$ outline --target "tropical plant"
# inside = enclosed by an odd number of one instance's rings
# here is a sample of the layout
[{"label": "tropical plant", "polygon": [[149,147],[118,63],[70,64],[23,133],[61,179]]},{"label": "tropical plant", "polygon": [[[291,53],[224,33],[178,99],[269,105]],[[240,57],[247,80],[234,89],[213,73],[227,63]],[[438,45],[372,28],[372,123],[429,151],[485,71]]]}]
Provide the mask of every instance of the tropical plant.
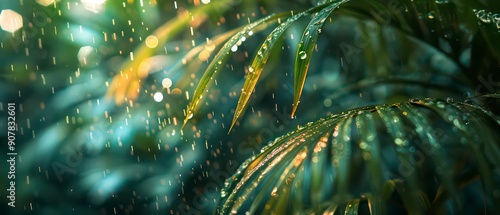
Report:
[{"label": "tropical plant", "polygon": [[[226,60],[245,40],[278,21],[255,52],[253,59],[246,69],[246,76],[229,131],[235,126],[247,107],[270,56],[284,49],[281,40],[290,27],[301,19],[310,18],[297,44],[292,41],[294,54],[292,119],[296,112],[307,111],[298,109],[309,71],[321,63],[327,65],[325,72],[343,74],[345,80],[332,80],[328,85],[337,85],[329,97],[330,102],[343,103],[353,94],[363,97],[362,107],[347,106],[348,111],[337,113],[301,127],[296,131],[275,140],[243,164],[234,176],[230,177],[221,193],[221,199],[217,213],[224,214],[358,214],[396,214],[449,214],[492,213],[497,210],[500,202],[499,188],[500,149],[498,133],[500,118],[496,109],[498,103],[497,84],[489,85],[489,92],[478,90],[487,76],[491,82],[499,77],[499,15],[481,8],[480,4],[464,1],[415,1],[333,0],[319,1],[308,9],[274,14],[251,23],[236,31],[229,32],[231,36],[214,56],[200,80],[185,113],[184,125],[192,118],[213,81],[223,72]],[[340,43],[337,50],[333,43],[343,35],[354,43]],[[323,49],[318,41],[322,36],[329,39],[328,47]],[[466,102],[454,101],[453,97],[459,97]],[[314,103],[313,99],[306,99],[306,103]],[[334,56],[326,59],[320,55]],[[307,94],[317,94],[317,89]],[[346,26],[357,26],[349,30]]]},{"label": "tropical plant", "polygon": [[[500,111],[498,107],[500,82],[500,2],[491,0],[222,0],[148,1],[38,0],[34,1],[4,1],[0,6],[20,13],[24,19],[22,29],[14,33],[0,32],[1,100],[19,103],[17,147],[20,157],[17,172],[17,213],[58,214],[121,214],[203,214],[209,211],[218,214],[495,214],[500,204]],[[4,177],[0,183],[8,184]]]}]

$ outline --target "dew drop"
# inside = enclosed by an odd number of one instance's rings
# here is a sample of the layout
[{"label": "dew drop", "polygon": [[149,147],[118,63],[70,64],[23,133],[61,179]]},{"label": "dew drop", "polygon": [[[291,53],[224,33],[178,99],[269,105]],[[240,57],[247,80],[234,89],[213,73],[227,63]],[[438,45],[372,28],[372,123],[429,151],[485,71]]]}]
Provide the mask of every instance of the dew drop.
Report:
[{"label": "dew drop", "polygon": [[238,46],[237,45],[233,45],[231,49],[232,52],[236,52],[238,50]]},{"label": "dew drop", "polygon": [[438,108],[445,108],[445,105],[443,101],[438,101],[436,105],[437,105]]},{"label": "dew drop", "polygon": [[435,12],[429,12],[428,15],[429,20],[430,19],[434,19],[435,18],[434,13]]},{"label": "dew drop", "polygon": [[420,103],[421,101],[422,100],[418,99],[414,98],[416,99],[411,99],[410,102],[413,103]]},{"label": "dew drop", "polygon": [[267,44],[264,44],[262,47],[262,48],[265,52],[268,48]]},{"label": "dew drop", "polygon": [[305,59],[307,58],[307,53],[304,51],[300,51],[299,54],[300,59],[304,60]]},{"label": "dew drop", "polygon": [[495,24],[498,30],[499,29],[500,31],[500,14],[495,14],[491,16],[491,19]]},{"label": "dew drop", "polygon": [[489,17],[491,14],[491,12],[487,12],[486,10],[477,10],[479,11],[475,12],[476,17],[482,22],[485,23],[491,23],[491,19],[489,19]]},{"label": "dew drop", "polygon": [[274,187],[271,193],[271,196],[277,196],[277,187]]},{"label": "dew drop", "polygon": [[189,119],[193,118],[194,114],[193,111],[189,110],[187,112],[187,118]]}]

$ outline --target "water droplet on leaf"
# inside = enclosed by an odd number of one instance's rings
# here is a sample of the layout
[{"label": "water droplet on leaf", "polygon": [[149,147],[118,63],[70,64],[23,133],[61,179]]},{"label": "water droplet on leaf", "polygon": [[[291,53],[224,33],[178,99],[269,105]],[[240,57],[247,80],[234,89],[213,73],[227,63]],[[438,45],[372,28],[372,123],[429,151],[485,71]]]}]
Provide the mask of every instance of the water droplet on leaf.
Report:
[{"label": "water droplet on leaf", "polygon": [[413,103],[419,103],[422,101],[419,99],[411,99],[410,102]]},{"label": "water droplet on leaf", "polygon": [[307,53],[304,51],[300,51],[299,54],[299,58],[303,60],[307,58]]},{"label": "water droplet on leaf", "polygon": [[434,19],[435,15],[434,17],[434,12],[429,12],[428,15],[429,20],[430,19]]},{"label": "water droplet on leaf", "polygon": [[486,10],[477,10],[479,11],[475,12],[476,17],[482,22],[485,23],[491,23],[491,19],[490,18],[491,12],[487,12]]},{"label": "water droplet on leaf", "polygon": [[193,118],[194,114],[193,111],[189,110],[188,110],[187,114],[187,118],[189,119]]}]

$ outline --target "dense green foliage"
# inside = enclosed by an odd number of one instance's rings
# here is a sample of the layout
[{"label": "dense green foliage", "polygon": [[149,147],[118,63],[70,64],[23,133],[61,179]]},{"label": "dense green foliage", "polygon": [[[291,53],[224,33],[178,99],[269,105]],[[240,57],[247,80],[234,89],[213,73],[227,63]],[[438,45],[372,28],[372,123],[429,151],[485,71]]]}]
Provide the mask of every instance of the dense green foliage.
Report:
[{"label": "dense green foliage", "polygon": [[[18,214],[206,214],[210,212],[221,214],[368,214],[493,214],[500,206],[500,111],[499,107],[500,69],[500,3],[496,1],[462,0],[306,0],[281,1],[263,0],[107,1],[104,5],[88,3],[105,1],[61,0],[43,6],[39,1],[3,1],[0,10],[11,9],[23,16],[23,28],[13,33],[0,31],[0,132],[5,130],[5,103],[18,103],[17,124],[17,208],[7,208],[7,198],[2,201],[1,210]],[[8,184],[7,178],[1,177],[0,184]]]}]

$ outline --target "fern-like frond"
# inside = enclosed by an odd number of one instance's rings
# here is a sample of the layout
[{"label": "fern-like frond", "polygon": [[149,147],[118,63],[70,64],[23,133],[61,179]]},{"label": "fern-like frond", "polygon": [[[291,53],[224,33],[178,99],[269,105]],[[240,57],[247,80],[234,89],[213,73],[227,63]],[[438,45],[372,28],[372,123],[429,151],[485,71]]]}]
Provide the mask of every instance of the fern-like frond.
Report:
[{"label": "fern-like frond", "polygon": [[[241,116],[257,84],[271,52],[276,49],[276,42],[288,28],[300,18],[309,15],[311,16],[309,24],[302,30],[302,36],[298,44],[295,54],[292,118],[295,114],[302,94],[313,55],[317,48],[317,41],[326,21],[336,21],[330,16],[337,15],[352,17],[361,21],[375,21],[377,26],[371,26],[379,29],[377,36],[366,38],[371,46],[361,51],[365,54],[367,67],[373,70],[374,74],[366,74],[363,80],[358,81],[379,83],[384,78],[398,76],[400,72],[391,65],[395,61],[411,61],[421,50],[422,45],[429,46],[436,50],[459,71],[465,75],[451,74],[450,70],[445,72],[429,70],[428,74],[438,75],[449,78],[459,85],[468,86],[474,86],[478,84],[475,73],[471,72],[467,61],[463,62],[463,55],[468,48],[470,29],[465,30],[458,27],[466,21],[459,19],[465,6],[449,1],[420,1],[416,2],[407,0],[399,2],[395,2],[383,0],[376,1],[366,0],[355,1],[341,0],[328,0],[320,3],[302,12],[296,12],[286,13],[274,18],[270,16],[245,26],[246,30],[242,30],[227,42],[210,64],[197,86],[191,102],[186,111],[185,123],[194,113],[204,92],[217,73],[225,59],[232,53],[228,51],[239,42],[238,38],[246,38],[250,35],[245,35],[249,28],[271,23],[275,18],[289,17],[286,21],[282,22],[269,34],[256,52],[251,64],[248,68],[248,73],[231,122],[230,131]],[[383,30],[390,30],[392,34],[399,38],[395,43],[390,43]],[[394,53],[392,46],[397,46],[401,48],[400,53]],[[354,47],[359,53],[362,49]],[[342,86],[347,89],[354,86]],[[396,59],[393,55],[399,55]],[[414,80],[418,82],[422,80]]]},{"label": "fern-like frond", "polygon": [[466,103],[426,98],[388,105],[380,105],[361,108],[330,116],[308,124],[289,134],[279,138],[264,148],[261,153],[246,161],[232,178],[228,178],[227,185],[221,192],[222,199],[220,203],[218,213],[225,214],[243,213],[258,214],[270,214],[323,213],[332,214],[336,211],[343,210],[345,214],[355,214],[359,211],[367,210],[371,214],[400,213],[404,211],[409,214],[426,214],[440,210],[446,210],[451,213],[466,204],[468,208],[477,212],[483,210],[484,205],[473,205],[466,202],[463,196],[470,195],[464,187],[477,185],[470,179],[479,178],[488,208],[499,206],[500,197],[493,193],[500,188],[496,177],[492,171],[500,169],[500,147],[498,130],[500,126],[499,117],[480,106]]},{"label": "fern-like frond", "polygon": [[[335,4],[330,4],[329,6],[321,5],[317,7],[313,7],[305,11],[292,16],[273,30],[267,37],[260,47],[249,68],[249,72],[246,78],[233,118],[230,129],[231,130],[234,125],[246,106],[255,88],[259,78],[269,57],[277,42],[281,38],[283,33],[294,23],[299,19],[316,11],[322,15],[317,14],[316,17],[322,17],[322,20],[316,20],[314,24],[310,24],[310,31],[316,33],[306,34],[309,36],[302,40],[309,41],[309,37],[315,35],[315,42],[319,33],[321,25],[329,14],[340,3]],[[297,73],[305,78],[305,74],[307,70],[305,63]],[[313,42],[307,42],[308,45],[303,45],[298,47],[306,46],[311,49],[307,51],[312,53],[315,44],[309,44]],[[297,52],[301,54],[300,58],[304,57],[303,61],[307,55],[301,52],[307,53],[305,51],[301,50]],[[299,89],[295,92],[301,92],[303,85],[299,87]]]},{"label": "fern-like frond", "polygon": [[270,24],[282,17],[285,17],[291,15],[288,11],[287,13],[274,14],[261,19],[255,22],[249,24],[230,38],[219,51],[212,60],[208,67],[204,73],[193,94],[193,98],[188,107],[186,113],[183,126],[186,124],[189,119],[193,117],[195,110],[202,98],[202,96],[205,90],[217,74],[218,71],[222,69],[224,63],[228,58],[232,48],[243,42],[248,37],[250,37],[255,34],[257,30],[261,30],[264,28],[258,28],[264,25]]},{"label": "fern-like frond", "polygon": [[318,38],[322,28],[325,22],[330,15],[339,5],[343,3],[348,2],[348,0],[343,0],[341,1],[334,1],[327,7],[316,13],[307,26],[298,45],[298,49],[296,53],[295,61],[294,82],[294,99],[292,111],[291,115],[293,117],[297,109],[305,82],[306,77],[313,52],[315,50]]}]

